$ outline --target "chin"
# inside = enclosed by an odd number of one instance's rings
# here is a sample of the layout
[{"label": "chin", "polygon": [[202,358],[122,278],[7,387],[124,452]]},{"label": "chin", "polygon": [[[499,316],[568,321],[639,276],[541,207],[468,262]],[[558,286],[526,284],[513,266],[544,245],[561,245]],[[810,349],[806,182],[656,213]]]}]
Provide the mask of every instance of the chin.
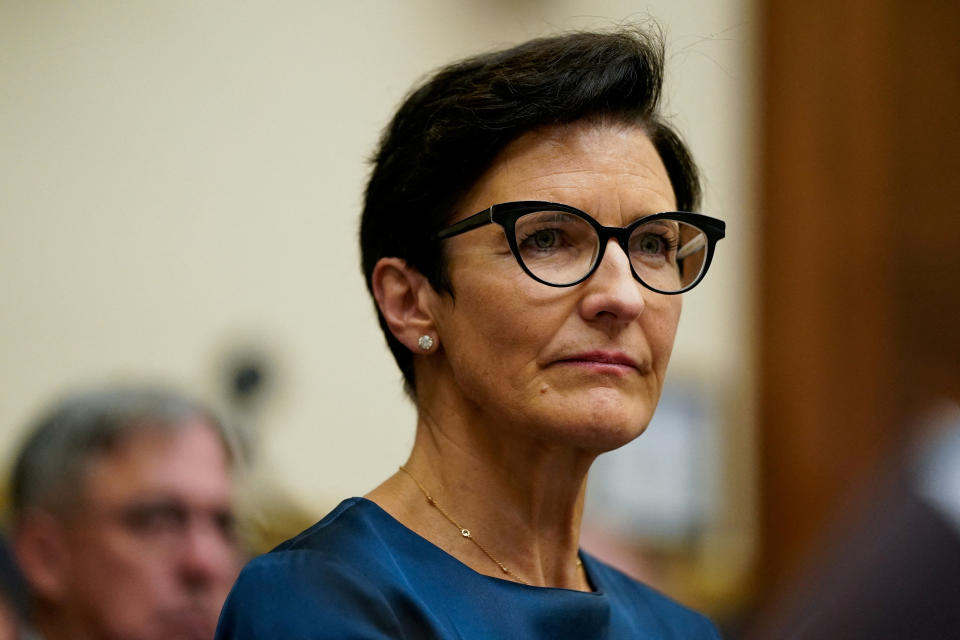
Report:
[{"label": "chin", "polygon": [[608,407],[603,410],[583,406],[567,405],[568,412],[559,407],[561,415],[557,415],[551,420],[545,421],[551,442],[563,442],[572,447],[601,453],[622,447],[641,435],[646,429],[653,412],[647,409],[632,409],[622,404],[615,407]]},{"label": "chin", "polygon": [[607,424],[600,425],[594,424],[578,429],[575,438],[581,448],[596,452],[597,454],[617,449],[629,443],[642,434],[646,428],[646,424],[639,425],[635,423],[630,425],[614,426]]}]

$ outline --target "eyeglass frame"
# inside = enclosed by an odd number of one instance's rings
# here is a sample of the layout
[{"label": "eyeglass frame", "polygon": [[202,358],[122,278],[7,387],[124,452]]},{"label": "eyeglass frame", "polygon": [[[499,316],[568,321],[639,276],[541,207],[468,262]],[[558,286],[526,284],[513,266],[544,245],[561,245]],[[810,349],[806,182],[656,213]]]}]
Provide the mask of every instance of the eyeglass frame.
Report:
[{"label": "eyeglass frame", "polygon": [[[633,278],[649,290],[666,295],[676,295],[691,290],[704,278],[712,261],[716,243],[725,236],[726,222],[703,214],[682,211],[662,212],[641,217],[624,227],[604,226],[589,214],[571,205],[546,201],[514,201],[494,205],[442,229],[434,235],[434,240],[444,240],[492,223],[498,224],[503,230],[514,257],[525,273],[536,281],[552,287],[568,287],[580,284],[592,276],[602,262],[607,244],[611,238],[615,238],[627,257]],[[546,281],[532,273],[521,257],[517,243],[515,225],[516,221],[524,215],[539,211],[557,211],[572,214],[586,221],[595,231],[599,240],[597,255],[592,265],[585,275],[574,282],[559,284]],[[702,231],[707,241],[704,263],[697,278],[687,286],[677,291],[662,291],[645,282],[639,275],[630,259],[629,240],[631,234],[638,226],[657,220],[671,220],[688,224]]]}]

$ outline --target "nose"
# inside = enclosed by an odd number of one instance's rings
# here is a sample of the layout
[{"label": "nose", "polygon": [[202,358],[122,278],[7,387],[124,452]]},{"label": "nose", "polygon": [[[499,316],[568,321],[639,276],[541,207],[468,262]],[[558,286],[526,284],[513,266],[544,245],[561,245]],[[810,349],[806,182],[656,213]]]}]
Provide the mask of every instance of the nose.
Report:
[{"label": "nose", "polygon": [[593,274],[585,282],[585,293],[580,302],[580,314],[588,322],[604,322],[615,326],[628,324],[640,316],[645,307],[645,289],[633,276],[628,257],[615,239],[610,238],[602,260]]},{"label": "nose", "polygon": [[222,583],[230,584],[239,568],[239,558],[237,544],[213,523],[195,521],[188,529],[180,553],[178,567],[182,583],[190,590],[201,591],[213,588]]}]

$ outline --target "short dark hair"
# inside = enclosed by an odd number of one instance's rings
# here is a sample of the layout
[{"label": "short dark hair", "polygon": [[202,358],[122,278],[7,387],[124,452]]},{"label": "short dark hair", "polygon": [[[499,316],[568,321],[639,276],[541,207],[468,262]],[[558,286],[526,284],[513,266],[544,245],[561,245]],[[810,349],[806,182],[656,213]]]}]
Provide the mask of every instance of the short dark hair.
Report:
[{"label": "short dark hair", "polygon": [[129,438],[143,431],[176,431],[189,422],[200,419],[218,434],[231,465],[235,459],[233,436],[211,411],[188,396],[172,390],[153,386],[123,386],[87,390],[71,393],[57,402],[39,418],[30,430],[14,462],[10,479],[10,494],[12,513],[15,519],[34,508],[60,513],[68,506],[77,504],[81,496],[83,478],[89,467],[103,455],[108,455]]},{"label": "short dark hair", "polygon": [[[449,221],[460,201],[506,146],[524,133],[546,126],[604,119],[639,126],[646,131],[666,168],[679,209],[691,211],[699,207],[700,187],[696,165],[680,136],[665,121],[659,110],[663,76],[664,44],[659,31],[631,28],[608,32],[579,32],[532,40],[512,48],[466,59],[438,70],[407,97],[382,135],[367,188],[360,229],[362,268],[371,294],[373,268],[382,257],[399,257],[423,274],[437,290],[453,293],[446,278],[440,243],[432,236]],[[412,354],[393,336],[378,309],[379,322],[411,394],[415,386]]]}]

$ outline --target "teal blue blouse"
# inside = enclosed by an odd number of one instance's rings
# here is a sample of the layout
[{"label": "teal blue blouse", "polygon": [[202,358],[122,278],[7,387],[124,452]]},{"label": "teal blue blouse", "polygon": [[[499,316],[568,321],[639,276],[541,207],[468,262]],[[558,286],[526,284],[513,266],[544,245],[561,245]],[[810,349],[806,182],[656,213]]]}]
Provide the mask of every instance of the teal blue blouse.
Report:
[{"label": "teal blue blouse", "polygon": [[347,499],[317,524],[248,564],[233,587],[222,612],[216,638],[220,640],[300,640],[356,638],[373,639],[473,639],[520,638],[526,640],[642,639],[675,640],[715,639],[721,637],[708,619],[581,551],[582,562],[595,591],[587,592],[529,586],[479,574],[403,525],[371,501],[361,498]]}]

